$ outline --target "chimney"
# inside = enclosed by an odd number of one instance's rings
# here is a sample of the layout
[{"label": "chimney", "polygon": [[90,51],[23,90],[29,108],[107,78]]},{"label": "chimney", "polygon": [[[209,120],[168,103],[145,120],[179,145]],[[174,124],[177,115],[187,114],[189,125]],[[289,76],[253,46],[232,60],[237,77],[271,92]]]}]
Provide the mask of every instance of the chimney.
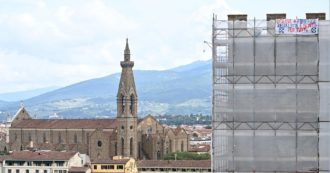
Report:
[{"label": "chimney", "polygon": [[228,21],[237,21],[235,20],[243,21],[247,21],[247,15],[245,14],[231,14],[233,15],[228,15]]},{"label": "chimney", "polygon": [[267,21],[279,19],[285,19],[286,17],[286,13],[273,13],[271,14],[267,14]]},{"label": "chimney", "polygon": [[326,18],[326,13],[306,13],[306,19],[314,19],[325,20]]}]

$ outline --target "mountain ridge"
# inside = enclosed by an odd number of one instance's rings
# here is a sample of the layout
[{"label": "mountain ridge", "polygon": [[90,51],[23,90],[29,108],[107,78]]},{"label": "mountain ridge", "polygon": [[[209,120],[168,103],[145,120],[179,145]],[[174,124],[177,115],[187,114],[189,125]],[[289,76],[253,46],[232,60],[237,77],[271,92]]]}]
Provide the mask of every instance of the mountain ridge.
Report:
[{"label": "mountain ridge", "polygon": [[[139,110],[138,114],[141,116],[151,113],[156,114],[192,114],[197,113],[210,114],[211,82],[211,60],[205,61],[198,61],[185,65],[166,70],[159,71],[153,70],[134,70],[134,76],[136,84],[138,97]],[[31,112],[39,117],[46,117],[56,113],[69,118],[81,117],[88,118],[102,116],[114,117],[116,113],[116,96],[120,74],[120,72],[102,77],[86,80],[61,88],[24,100],[24,104]],[[15,102],[5,103],[3,106],[0,101],[0,111],[12,113],[16,111],[19,103]]]}]

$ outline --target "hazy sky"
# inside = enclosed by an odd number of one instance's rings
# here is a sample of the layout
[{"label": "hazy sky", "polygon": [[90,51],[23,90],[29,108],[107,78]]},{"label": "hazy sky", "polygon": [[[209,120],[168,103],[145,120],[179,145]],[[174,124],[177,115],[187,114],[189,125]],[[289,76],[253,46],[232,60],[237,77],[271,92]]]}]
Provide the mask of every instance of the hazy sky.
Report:
[{"label": "hazy sky", "polygon": [[126,36],[129,40],[132,58],[135,62],[135,69],[151,69],[160,70],[190,63],[197,60],[206,60],[211,58],[211,52],[209,47],[203,43],[204,40],[211,41],[211,35],[212,13],[218,14],[218,18],[226,19],[227,13],[246,13],[251,18],[259,18],[264,19],[266,13],[286,12],[288,18],[305,18],[304,12],[329,12],[329,0],[51,0],[0,0],[0,93],[33,89],[51,86],[63,86],[87,79],[100,77],[120,71],[119,61],[123,60],[123,53]]}]

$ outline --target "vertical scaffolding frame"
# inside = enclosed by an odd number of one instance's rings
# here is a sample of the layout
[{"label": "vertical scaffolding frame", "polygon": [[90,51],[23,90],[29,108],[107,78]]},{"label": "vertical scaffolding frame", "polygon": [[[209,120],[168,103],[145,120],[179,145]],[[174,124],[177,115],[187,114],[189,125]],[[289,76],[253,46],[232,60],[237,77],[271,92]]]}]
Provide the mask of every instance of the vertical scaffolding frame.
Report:
[{"label": "vertical scaffolding frame", "polygon": [[212,29],[213,76],[212,123],[213,128],[212,153],[212,166],[214,172],[329,172],[329,153],[330,81],[330,21],[320,21],[318,35],[275,35],[275,21],[258,20],[236,21],[218,20],[214,15]]}]

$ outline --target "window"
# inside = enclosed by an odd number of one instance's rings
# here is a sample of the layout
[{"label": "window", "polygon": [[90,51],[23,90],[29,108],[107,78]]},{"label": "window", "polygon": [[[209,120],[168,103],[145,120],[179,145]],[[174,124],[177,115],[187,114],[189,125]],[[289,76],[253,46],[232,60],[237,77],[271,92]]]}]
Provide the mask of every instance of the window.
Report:
[{"label": "window", "polygon": [[124,112],[125,108],[125,97],[123,95],[121,98],[122,103],[121,101],[122,107],[122,114]]},{"label": "window", "polygon": [[131,131],[133,128],[132,124],[130,127]]},{"label": "window", "polygon": [[28,167],[29,166],[32,166],[32,162],[27,162]]},{"label": "window", "polygon": [[39,170],[35,170],[35,173],[39,173]]},{"label": "window", "polygon": [[46,135],[47,134],[43,133],[43,142],[46,143],[47,139],[46,140]]},{"label": "window", "polygon": [[101,165],[101,170],[107,169],[107,165]]},{"label": "window", "polygon": [[97,165],[94,165],[94,170],[97,170]]},{"label": "window", "polygon": [[98,147],[101,147],[102,145],[102,141],[99,140],[97,143]]},{"label": "window", "polygon": [[9,169],[8,168],[7,173],[12,173],[11,169]]},{"label": "window", "polygon": [[89,138],[90,140],[89,135],[89,133],[87,133],[86,136],[87,140],[87,144],[89,144]]},{"label": "window", "polygon": [[171,153],[173,151],[172,146],[172,140],[170,138],[169,143],[169,149]]},{"label": "window", "polygon": [[148,135],[152,133],[152,128],[153,127],[149,126],[147,128],[147,133]]},{"label": "window", "polygon": [[44,173],[47,173],[47,170],[44,170]]},{"label": "window", "polygon": [[17,134],[15,132],[14,137],[15,142],[17,139]]},{"label": "window", "polygon": [[77,138],[77,134],[74,134],[74,143],[77,144],[78,142]]},{"label": "window", "polygon": [[113,170],[114,169],[114,165],[108,165],[108,168]]},{"label": "window", "polygon": [[28,136],[28,141],[32,141],[31,133],[29,133]]},{"label": "window", "polygon": [[115,142],[115,155],[117,155],[117,142]]},{"label": "window", "polygon": [[57,164],[55,165],[59,167],[64,166],[64,162],[62,161],[61,161],[54,162]]},{"label": "window", "polygon": [[132,157],[133,153],[133,138],[130,138],[130,154]]},{"label": "window", "polygon": [[13,164],[13,162],[9,161],[8,161],[5,163],[9,166],[12,166]]},{"label": "window", "polygon": [[59,133],[58,136],[58,143],[61,143],[62,141],[61,133]]},{"label": "window", "polygon": [[29,173],[29,170],[27,168],[25,172],[28,173]]},{"label": "window", "polygon": [[123,165],[117,165],[117,169],[123,169]]},{"label": "window", "polygon": [[54,173],[66,173],[68,171],[64,170],[55,170]]},{"label": "window", "polygon": [[181,152],[185,151],[184,150],[184,143],[185,142],[181,141]]},{"label": "window", "polygon": [[124,130],[126,128],[123,126],[121,126],[121,129]]},{"label": "window", "polygon": [[130,110],[133,115],[134,113],[134,97],[133,93],[130,97]]},{"label": "window", "polygon": [[160,151],[157,151],[157,160],[160,160],[161,156],[161,155]]},{"label": "window", "polygon": [[16,169],[16,173],[20,173],[20,170],[18,169]]},{"label": "window", "polygon": [[121,154],[124,155],[124,138],[122,138],[121,141]]},{"label": "window", "polygon": [[37,161],[33,163],[36,165],[34,166],[41,166],[41,162]]}]

